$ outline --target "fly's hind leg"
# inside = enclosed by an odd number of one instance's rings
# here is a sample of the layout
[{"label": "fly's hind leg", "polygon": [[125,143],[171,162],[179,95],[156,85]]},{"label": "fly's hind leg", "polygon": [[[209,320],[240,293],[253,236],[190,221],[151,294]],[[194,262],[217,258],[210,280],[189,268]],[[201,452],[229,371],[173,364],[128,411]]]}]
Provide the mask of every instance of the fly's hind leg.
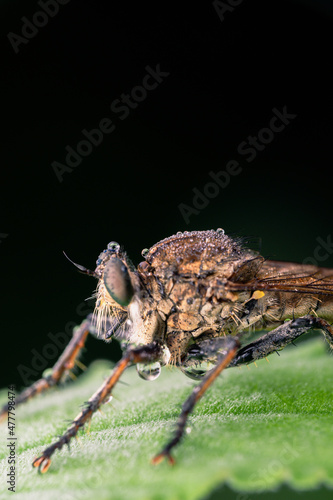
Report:
[{"label": "fly's hind leg", "polygon": [[[50,374],[41,378],[34,383],[17,396],[16,401],[16,405],[23,403],[40,393],[41,393],[58,384],[62,378],[65,372],[72,369],[79,354],[85,343],[87,337],[89,333],[94,333],[92,326],[92,315],[89,315],[74,331],[73,335],[69,343],[60,357],[53,367]],[[8,406],[7,404],[2,407],[0,414],[0,421],[4,418],[8,410]]]},{"label": "fly's hind leg", "polygon": [[281,350],[287,345],[293,342],[296,338],[313,329],[320,329],[324,335],[331,348],[333,349],[333,328],[328,322],[323,319],[309,315],[290,321],[286,322],[282,325],[264,335],[255,341],[241,348],[229,366],[236,366],[250,363],[262,358],[266,357],[273,352]]}]

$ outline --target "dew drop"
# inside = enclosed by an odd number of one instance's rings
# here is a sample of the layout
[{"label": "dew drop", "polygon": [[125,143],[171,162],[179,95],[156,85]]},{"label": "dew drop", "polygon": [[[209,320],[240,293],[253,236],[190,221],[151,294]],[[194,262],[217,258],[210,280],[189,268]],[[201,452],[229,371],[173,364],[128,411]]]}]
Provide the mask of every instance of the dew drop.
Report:
[{"label": "dew drop", "polygon": [[221,228],[217,228],[216,231],[218,233],[223,234],[226,232]]},{"label": "dew drop", "polygon": [[155,362],[147,364],[139,363],[136,366],[138,374],[142,379],[149,381],[155,380],[160,375],[161,371],[161,366],[159,362]]},{"label": "dew drop", "polygon": [[53,374],[53,370],[52,368],[48,368],[44,370],[42,374],[42,377],[45,378],[46,378],[52,375]]},{"label": "dew drop", "polygon": [[116,241],[112,241],[108,243],[107,248],[107,249],[112,251],[114,252],[118,252],[120,248],[120,247],[119,243],[115,242]]},{"label": "dew drop", "polygon": [[105,404],[110,403],[112,401],[113,397],[112,394],[105,402]]},{"label": "dew drop", "polygon": [[141,252],[141,255],[144,257],[146,257],[149,252],[149,249],[148,248],[144,248]]},{"label": "dew drop", "polygon": [[192,345],[188,350],[182,366],[180,366],[181,371],[187,376],[195,380],[200,380],[217,365],[219,356],[225,356],[227,352],[226,349],[226,342],[225,338],[217,338],[213,340],[207,339]]},{"label": "dew drop", "polygon": [[195,364],[195,366],[182,367],[182,365],[180,368],[183,373],[188,377],[195,380],[201,380],[206,374],[208,372],[213,369],[215,365],[213,363],[205,361],[203,361]]}]

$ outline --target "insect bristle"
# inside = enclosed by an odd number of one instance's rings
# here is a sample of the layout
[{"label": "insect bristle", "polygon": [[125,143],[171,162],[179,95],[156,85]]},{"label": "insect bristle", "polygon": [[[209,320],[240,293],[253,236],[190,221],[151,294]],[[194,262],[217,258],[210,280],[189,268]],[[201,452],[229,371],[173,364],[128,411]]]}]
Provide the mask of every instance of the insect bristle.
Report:
[{"label": "insect bristle", "polygon": [[94,310],[93,315],[93,324],[95,325],[98,337],[103,337],[103,332],[105,332],[107,327],[108,320],[113,314],[117,315],[117,310],[112,308],[111,299],[108,293],[102,280],[100,280],[97,286],[96,293],[95,292],[96,301]]}]

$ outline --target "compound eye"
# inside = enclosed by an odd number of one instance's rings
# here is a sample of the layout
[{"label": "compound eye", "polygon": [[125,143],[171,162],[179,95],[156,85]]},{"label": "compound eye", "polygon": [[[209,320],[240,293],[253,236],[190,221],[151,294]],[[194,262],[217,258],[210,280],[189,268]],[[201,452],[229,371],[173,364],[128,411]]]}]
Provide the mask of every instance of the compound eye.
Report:
[{"label": "compound eye", "polygon": [[129,273],[126,265],[119,259],[114,257],[115,258],[110,258],[105,267],[103,276],[103,280],[107,290],[110,295],[119,305],[123,306],[127,306],[130,302],[134,294],[134,290],[131,281]]}]

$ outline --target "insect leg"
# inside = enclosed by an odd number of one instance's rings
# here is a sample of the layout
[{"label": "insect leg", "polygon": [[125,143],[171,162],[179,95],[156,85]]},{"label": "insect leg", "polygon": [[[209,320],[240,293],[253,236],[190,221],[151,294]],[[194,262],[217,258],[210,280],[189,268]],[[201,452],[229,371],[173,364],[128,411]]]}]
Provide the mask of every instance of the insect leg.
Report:
[{"label": "insect leg", "polygon": [[[43,392],[56,385],[61,379],[65,372],[73,368],[77,357],[84,345],[91,328],[91,315],[89,315],[74,332],[72,337],[69,343],[60,357],[53,367],[51,374],[38,380],[19,394],[16,400],[16,405],[23,403],[30,399],[36,395]],[[8,406],[6,403],[0,411],[0,421],[4,418],[8,410]]]},{"label": "insect leg", "polygon": [[33,463],[33,467],[38,467],[40,472],[45,473],[48,469],[51,462],[50,458],[56,449],[60,449],[66,444],[68,445],[71,439],[76,436],[78,432],[99,408],[104,403],[109,399],[112,390],[123,372],[129,365],[139,363],[149,363],[161,359],[163,352],[162,348],[158,343],[153,343],[146,346],[127,350],[122,358],[115,366],[110,376],[104,382],[101,386],[91,397],[84,408],[75,418],[70,426],[60,438],[50,446],[43,451],[42,455],[35,459]]},{"label": "insect leg", "polygon": [[227,337],[226,339],[227,343],[225,347],[225,353],[223,356],[219,356],[217,364],[213,369],[209,371],[199,384],[194,389],[191,394],[182,406],[182,410],[177,422],[173,438],[166,445],[161,452],[152,459],[152,464],[157,464],[166,457],[172,465],[174,460],[170,452],[180,441],[184,433],[187,420],[194,407],[197,402],[222,371],[224,369],[228,366],[235,356],[239,347],[239,343],[237,339],[232,337]]},{"label": "insect leg", "polygon": [[292,342],[297,338],[312,329],[321,329],[329,345],[333,348],[333,328],[326,320],[309,315],[293,320],[289,321],[264,335],[255,341],[241,348],[229,366],[235,366],[246,363],[247,364],[267,356],[273,352],[281,350],[287,345]]}]

